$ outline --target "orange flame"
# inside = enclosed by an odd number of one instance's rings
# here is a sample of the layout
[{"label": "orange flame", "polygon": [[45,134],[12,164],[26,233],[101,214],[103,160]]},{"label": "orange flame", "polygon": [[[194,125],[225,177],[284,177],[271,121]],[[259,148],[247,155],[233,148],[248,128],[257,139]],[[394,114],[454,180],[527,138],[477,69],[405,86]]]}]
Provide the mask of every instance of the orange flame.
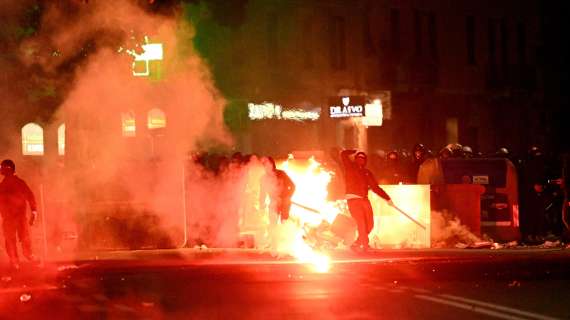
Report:
[{"label": "orange flame", "polygon": [[310,264],[316,272],[327,272],[330,268],[330,257],[323,253],[317,251],[309,244],[305,240],[303,226],[316,227],[325,221],[331,224],[340,212],[337,203],[327,200],[328,193],[327,188],[332,178],[333,173],[323,168],[319,162],[312,157],[308,159],[306,163],[295,162],[293,156],[290,154],[287,160],[279,164],[279,168],[287,173],[296,185],[296,189],[292,198],[293,204],[290,211],[290,218],[294,226],[287,230],[289,234],[291,241],[288,246],[288,252],[301,262]]}]

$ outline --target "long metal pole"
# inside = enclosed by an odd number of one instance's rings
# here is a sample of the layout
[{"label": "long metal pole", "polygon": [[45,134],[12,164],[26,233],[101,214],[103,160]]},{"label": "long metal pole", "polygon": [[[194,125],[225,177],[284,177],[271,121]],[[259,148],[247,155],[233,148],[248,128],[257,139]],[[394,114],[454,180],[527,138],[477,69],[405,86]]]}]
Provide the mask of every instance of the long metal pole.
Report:
[{"label": "long metal pole", "polygon": [[186,247],[188,244],[188,229],[187,208],[187,204],[186,183],[186,176],[185,167],[185,163],[183,160],[182,167],[182,207],[184,219],[184,229],[183,227],[184,235],[184,241],[182,245],[182,247]]},{"label": "long metal pole", "polygon": [[43,183],[41,184],[40,185],[40,198],[41,212],[40,214],[42,227],[43,239],[43,258],[44,264],[47,259],[47,239],[46,224],[47,218],[46,220],[47,211],[45,207],[44,192],[44,187]]},{"label": "long metal pole", "polygon": [[423,229],[426,230],[426,227],[423,225],[418,221],[405,212],[399,208],[394,204],[388,204],[391,206],[399,212],[405,216],[419,226]]},{"label": "long metal pole", "polygon": [[296,202],[292,201],[291,203],[294,205],[295,205],[303,209],[310,211],[314,213],[316,213],[320,214],[320,211],[317,210],[313,208],[300,204]]}]

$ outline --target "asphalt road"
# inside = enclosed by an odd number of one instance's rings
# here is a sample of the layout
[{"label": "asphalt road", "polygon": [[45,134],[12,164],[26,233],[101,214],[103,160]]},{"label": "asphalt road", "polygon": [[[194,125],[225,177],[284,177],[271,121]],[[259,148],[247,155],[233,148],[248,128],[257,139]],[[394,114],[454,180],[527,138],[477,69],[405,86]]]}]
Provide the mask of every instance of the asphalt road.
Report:
[{"label": "asphalt road", "polygon": [[334,254],[335,262],[327,273],[316,273],[308,266],[290,260],[239,252],[204,255],[178,251],[155,251],[119,254],[69,263],[51,263],[41,267],[27,266],[17,274],[3,271],[0,286],[0,318],[7,319],[331,319],[570,319],[570,250],[517,250],[513,251],[467,250],[381,251],[364,255],[346,253]]}]

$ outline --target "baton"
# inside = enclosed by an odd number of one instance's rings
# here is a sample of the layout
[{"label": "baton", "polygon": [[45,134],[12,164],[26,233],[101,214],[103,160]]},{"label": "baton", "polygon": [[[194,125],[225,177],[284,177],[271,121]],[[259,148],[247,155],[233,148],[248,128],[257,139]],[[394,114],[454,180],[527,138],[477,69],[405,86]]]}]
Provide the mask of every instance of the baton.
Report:
[{"label": "baton", "polygon": [[298,203],[293,201],[291,201],[291,203],[299,207],[312,212],[315,213],[320,214],[321,212],[315,209]]},{"label": "baton", "polygon": [[399,212],[408,218],[423,229],[426,230],[426,227],[423,225],[418,221],[396,206],[394,203],[393,205],[390,205],[394,208]]}]

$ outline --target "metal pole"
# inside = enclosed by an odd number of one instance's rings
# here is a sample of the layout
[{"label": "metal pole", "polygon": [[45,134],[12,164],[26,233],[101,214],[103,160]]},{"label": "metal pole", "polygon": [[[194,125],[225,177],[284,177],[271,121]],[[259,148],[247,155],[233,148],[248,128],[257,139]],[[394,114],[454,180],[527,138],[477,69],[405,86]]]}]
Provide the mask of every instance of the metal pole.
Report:
[{"label": "metal pole", "polygon": [[187,212],[187,208],[186,181],[185,162],[183,160],[182,167],[182,206],[184,221],[184,225],[183,223],[184,229],[184,240],[182,246],[183,247],[187,246],[188,244],[188,223]]},{"label": "metal pole", "polygon": [[426,230],[426,227],[423,225],[418,221],[405,212],[399,208],[394,204],[390,205],[399,212],[405,216],[419,226],[423,229]]},{"label": "metal pole", "polygon": [[43,239],[43,258],[44,264],[47,259],[47,239],[46,224],[47,218],[46,220],[47,211],[45,207],[44,187],[43,183],[41,184],[40,185],[40,195],[41,215],[40,213],[42,227]]},{"label": "metal pole", "polygon": [[292,201],[291,203],[303,209],[310,211],[314,213],[320,214],[320,211],[317,210],[313,208],[300,204],[296,202]]}]

